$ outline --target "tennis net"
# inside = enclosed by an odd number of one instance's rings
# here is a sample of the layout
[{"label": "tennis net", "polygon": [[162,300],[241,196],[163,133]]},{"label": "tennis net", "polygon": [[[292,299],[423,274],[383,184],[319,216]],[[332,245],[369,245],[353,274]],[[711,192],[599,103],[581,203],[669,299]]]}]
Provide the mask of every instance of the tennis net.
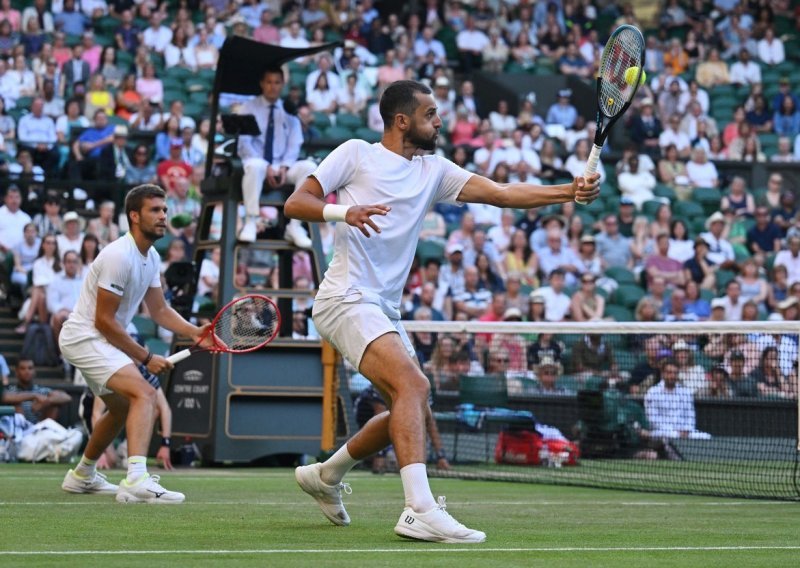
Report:
[{"label": "tennis net", "polygon": [[430,469],[431,474],[464,478],[510,480],[650,491],[798,500],[798,327],[796,322],[623,323],[619,322],[562,323],[509,323],[404,321],[432,386],[434,415],[451,470]]}]

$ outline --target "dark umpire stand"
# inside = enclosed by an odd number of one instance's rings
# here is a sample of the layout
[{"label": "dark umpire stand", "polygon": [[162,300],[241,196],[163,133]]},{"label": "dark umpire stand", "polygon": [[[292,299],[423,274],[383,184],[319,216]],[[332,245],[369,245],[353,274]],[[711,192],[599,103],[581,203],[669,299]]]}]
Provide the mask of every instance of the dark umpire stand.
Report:
[{"label": "dark umpire stand", "polygon": [[[282,238],[286,220],[283,214],[284,202],[292,188],[265,189],[261,196],[261,205],[274,207],[278,210],[277,225],[260,233],[256,243],[239,243],[236,238],[243,171],[234,159],[215,165],[214,146],[210,143],[206,166],[206,178],[202,185],[203,199],[201,216],[197,227],[194,279],[196,283],[203,260],[209,259],[216,248],[220,250],[218,292],[211,305],[199,308],[200,313],[210,315],[233,298],[248,293],[262,293],[274,299],[278,305],[282,320],[279,336],[267,347],[254,353],[233,356],[198,353],[178,364],[171,375],[166,391],[173,414],[173,445],[179,446],[191,440],[199,449],[205,463],[248,463],[272,456],[304,454],[316,455],[334,449],[339,441],[347,437],[345,406],[348,402],[347,385],[339,386],[335,370],[335,351],[322,340],[293,340],[293,300],[311,297],[311,291],[293,289],[292,267],[294,254],[298,249]],[[305,49],[291,49],[262,44],[235,36],[228,39],[221,49],[212,102],[210,140],[214,140],[220,92],[255,95],[260,93],[259,82],[263,69],[277,66],[297,58],[333,48],[334,44]],[[326,267],[317,225],[309,226],[313,244],[309,253],[316,289]],[[263,272],[278,269],[277,287],[268,276],[261,282],[245,282],[245,275],[236,271],[242,265],[252,267],[250,274],[258,274],[257,258],[277,258],[273,266],[260,266]],[[226,133],[256,134],[259,129],[252,118],[227,115],[224,119]],[[172,349],[184,348],[184,344],[175,344]]]}]

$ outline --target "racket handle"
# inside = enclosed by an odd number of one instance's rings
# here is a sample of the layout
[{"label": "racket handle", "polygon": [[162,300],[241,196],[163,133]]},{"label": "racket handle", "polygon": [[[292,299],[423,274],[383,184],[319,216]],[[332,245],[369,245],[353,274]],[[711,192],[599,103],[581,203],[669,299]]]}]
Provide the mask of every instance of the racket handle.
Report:
[{"label": "racket handle", "polygon": [[[598,165],[601,151],[602,151],[602,146],[594,144],[592,148],[591,152],[588,158],[586,167],[584,173],[584,177],[588,177],[589,175],[594,174],[597,170]],[[575,202],[582,205],[586,205],[587,203],[579,201],[576,197]]]},{"label": "racket handle", "polygon": [[185,349],[168,356],[167,360],[174,365],[175,364],[187,358],[191,355],[191,349]]}]

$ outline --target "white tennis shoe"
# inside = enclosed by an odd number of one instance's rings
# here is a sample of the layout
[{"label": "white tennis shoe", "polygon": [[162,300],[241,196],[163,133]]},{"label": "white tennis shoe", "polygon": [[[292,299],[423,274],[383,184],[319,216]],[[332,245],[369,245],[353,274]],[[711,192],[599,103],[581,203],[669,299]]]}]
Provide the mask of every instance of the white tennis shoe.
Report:
[{"label": "white tennis shoe", "polygon": [[287,223],[284,235],[285,239],[299,248],[306,249],[312,249],[312,241],[308,233],[302,225],[300,221],[295,219],[292,219]]},{"label": "white tennis shoe", "polygon": [[124,478],[120,483],[116,496],[116,501],[122,503],[141,503],[166,504],[177,504],[182,503],[185,499],[185,495],[179,492],[169,491],[159,484],[160,476],[156,475],[149,475],[135,483],[129,484]]},{"label": "white tennis shoe", "polygon": [[487,535],[483,532],[470,529],[455,520],[446,510],[446,499],[441,495],[438,499],[438,506],[425,513],[418,513],[409,507],[405,508],[394,530],[396,534],[403,537],[425,541],[460,544],[467,543],[480,543],[485,541]]},{"label": "white tennis shoe", "polygon": [[64,491],[79,494],[116,494],[118,490],[118,486],[107,481],[107,477],[98,471],[96,471],[93,477],[82,478],[76,475],[74,470],[70,469],[65,476],[61,487]]},{"label": "white tennis shoe", "polygon": [[256,241],[257,235],[257,226],[255,220],[250,219],[248,218],[240,231],[238,236],[238,240],[242,242],[247,242],[251,243]]},{"label": "white tennis shoe", "polygon": [[345,509],[342,500],[342,492],[349,495],[353,492],[349,484],[341,483],[334,485],[328,485],[322,481],[320,473],[321,463],[317,463],[309,465],[297,467],[295,471],[295,477],[301,489],[316,500],[325,516],[334,524],[340,526],[349,526],[350,518]]}]

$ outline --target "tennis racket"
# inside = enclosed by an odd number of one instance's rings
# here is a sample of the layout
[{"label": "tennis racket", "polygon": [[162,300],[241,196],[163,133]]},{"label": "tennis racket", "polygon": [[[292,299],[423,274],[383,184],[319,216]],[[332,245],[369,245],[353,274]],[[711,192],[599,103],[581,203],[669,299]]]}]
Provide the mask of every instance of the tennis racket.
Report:
[{"label": "tennis racket", "polygon": [[[269,298],[262,295],[250,294],[235,299],[228,303],[217,313],[211,325],[193,346],[173,354],[166,359],[173,364],[178,363],[198,351],[209,351],[213,353],[229,353],[236,354],[254,351],[270,343],[276,336],[280,328],[281,318],[276,304]],[[200,347],[204,340],[210,336],[213,342],[213,347]]]},{"label": "tennis racket", "polygon": [[[597,99],[596,131],[593,146],[584,173],[584,178],[596,172],[602,148],[613,126],[630,106],[638,89],[645,62],[645,43],[642,33],[636,27],[626,24],[618,27],[611,35],[604,48],[596,81]],[[626,80],[626,71],[633,67],[638,67],[638,71],[631,85]]]}]

